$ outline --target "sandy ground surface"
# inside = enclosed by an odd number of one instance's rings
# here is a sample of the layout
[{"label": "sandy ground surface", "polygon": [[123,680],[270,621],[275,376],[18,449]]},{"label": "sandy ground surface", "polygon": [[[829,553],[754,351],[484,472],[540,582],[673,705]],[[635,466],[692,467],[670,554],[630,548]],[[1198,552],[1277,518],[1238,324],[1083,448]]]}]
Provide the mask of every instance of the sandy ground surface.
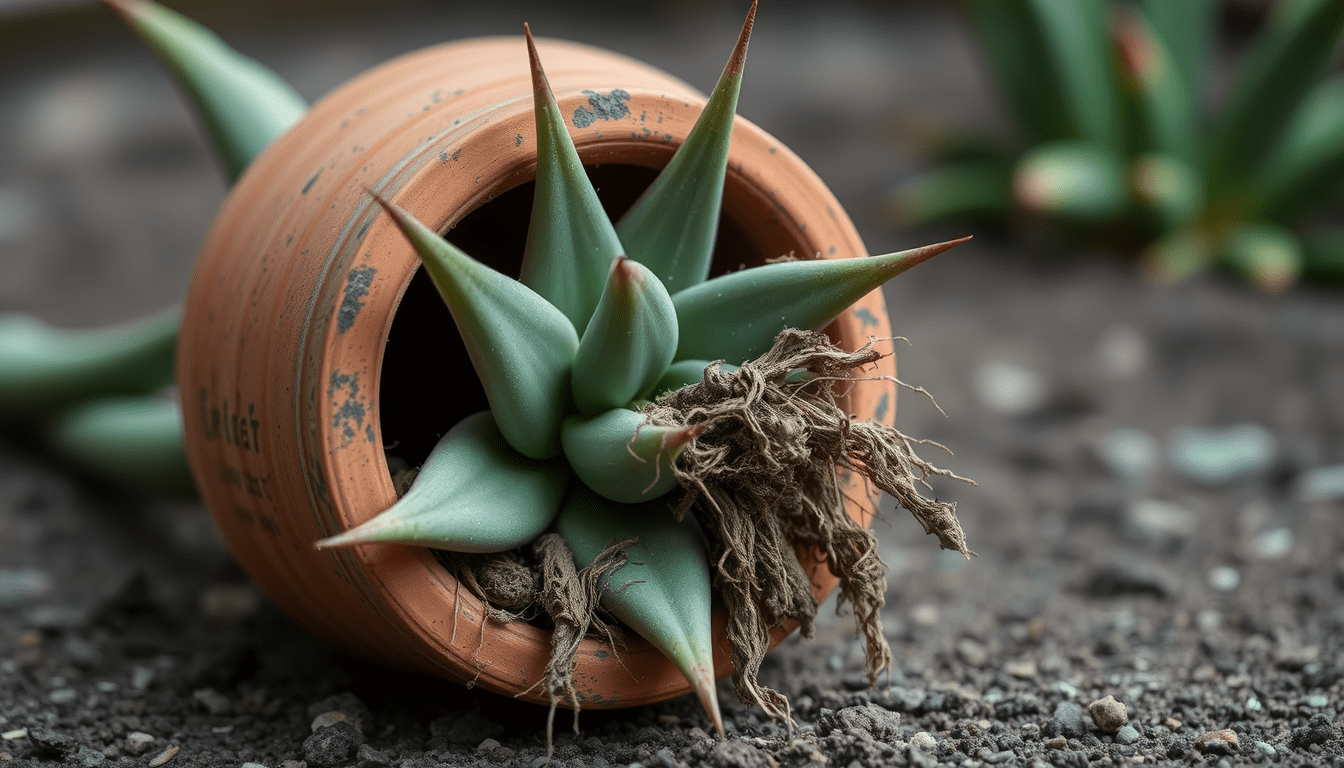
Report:
[{"label": "sandy ground surface", "polygon": [[[1142,285],[1123,261],[986,235],[887,286],[893,324],[913,345],[899,348],[902,379],[931,389],[949,417],[915,396],[902,398],[899,428],[953,448],[946,465],[981,485],[937,484],[938,495],[957,501],[976,560],[941,555],[903,511],[887,508],[877,525],[891,580],[884,620],[897,660],[889,681],[869,691],[849,616],[826,611],[814,640],[789,639],[767,659],[762,680],[793,697],[798,726],[792,735],[723,693],[731,738],[716,741],[690,699],[632,710],[583,713],[580,735],[560,735],[553,765],[725,766],[1202,763],[1344,765],[1344,305],[1337,291],[1303,287],[1270,299],[1214,276],[1162,291]],[[340,766],[541,765],[544,709],[367,665],[299,629],[252,590],[198,505],[142,497],[86,478],[13,429],[0,437],[0,763],[87,766]],[[225,188],[195,127],[153,62],[101,11],[0,20],[11,41],[0,86],[0,310],[27,310],[70,324],[117,320],[172,303],[185,287],[192,254]],[[962,233],[894,231],[884,224],[882,195],[918,167],[917,140],[944,123],[993,129],[999,120],[971,48],[946,5],[782,4],[762,10],[740,109],[811,162],[852,214],[874,253]],[[735,33],[739,10],[705,2],[656,5],[634,19],[614,3],[557,15],[549,6],[395,6],[370,24],[367,10],[341,4],[311,22],[296,8],[185,6],[315,96],[373,62],[440,39],[513,32],[526,19],[538,33],[581,40],[644,58],[708,89]]]}]

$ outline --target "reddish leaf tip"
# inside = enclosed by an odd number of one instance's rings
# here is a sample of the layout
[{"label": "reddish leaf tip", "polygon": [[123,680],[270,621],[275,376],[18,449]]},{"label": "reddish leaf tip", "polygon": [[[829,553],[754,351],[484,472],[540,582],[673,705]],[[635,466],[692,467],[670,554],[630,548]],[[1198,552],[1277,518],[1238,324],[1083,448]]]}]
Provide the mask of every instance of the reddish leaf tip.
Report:
[{"label": "reddish leaf tip", "polygon": [[535,108],[539,110],[544,105],[555,105],[555,99],[540,60],[539,54],[528,24],[524,22],[524,31],[529,59],[530,73],[533,87]]},{"label": "reddish leaf tip", "polygon": [[725,79],[740,75],[744,66],[748,44],[754,24],[758,0],[753,0],[737,42],[722,76]]}]

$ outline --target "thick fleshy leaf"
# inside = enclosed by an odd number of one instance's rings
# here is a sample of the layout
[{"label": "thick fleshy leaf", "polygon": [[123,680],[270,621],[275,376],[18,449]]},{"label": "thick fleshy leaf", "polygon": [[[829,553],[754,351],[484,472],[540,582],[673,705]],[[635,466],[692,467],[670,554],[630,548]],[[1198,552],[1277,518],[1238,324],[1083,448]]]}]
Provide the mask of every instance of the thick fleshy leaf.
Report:
[{"label": "thick fleshy leaf", "polygon": [[1211,140],[1209,163],[1210,192],[1237,193],[1245,180],[1260,167],[1261,162],[1274,147],[1305,95],[1319,80],[1331,60],[1344,26],[1344,0],[1286,0],[1275,5],[1265,31],[1258,37],[1236,77],[1225,109],[1221,112]]},{"label": "thick fleshy leaf", "polygon": [[581,338],[571,378],[574,401],[584,414],[594,416],[611,409],[620,408],[636,398],[646,395],[670,364],[677,349],[678,331],[676,311],[666,289],[651,271],[629,258],[619,256],[612,264],[602,299]]},{"label": "thick fleshy leaf", "polygon": [[681,331],[676,359],[720,359],[736,364],[755,358],[769,349],[776,335],[785,328],[819,329],[857,300],[895,276],[969,239],[964,238],[900,252],[858,259],[806,260],[772,263],[727,274],[672,295]]},{"label": "thick fleshy leaf", "polygon": [[1171,231],[1191,223],[1201,212],[1205,198],[1202,179],[1194,168],[1177,157],[1155,153],[1143,155],[1135,159],[1131,166],[1130,177],[1137,202],[1150,213],[1159,229],[1164,232]]},{"label": "thick fleshy leaf", "polygon": [[[570,372],[579,341],[573,325],[560,311],[525,285],[494,270],[462,252],[399,207],[375,196],[410,240],[452,314],[501,432],[514,448],[530,458],[547,459],[559,454],[560,425],[569,407]],[[424,355],[437,354],[432,344],[426,344]]]},{"label": "thick fleshy leaf", "polygon": [[62,413],[48,425],[48,438],[60,452],[88,470],[106,479],[135,486],[152,492],[188,496],[194,495],[195,491],[185,452],[180,407],[176,398],[153,396],[115,396],[97,398],[80,404]]},{"label": "thick fleshy leaf", "polygon": [[1195,97],[1162,37],[1155,32],[1147,18],[1140,11],[1119,14],[1112,29],[1119,56],[1119,62],[1144,134],[1142,142],[1143,149],[1163,154],[1190,163],[1198,162],[1197,128],[1199,99]]},{"label": "thick fleshy leaf", "polygon": [[585,172],[542,68],[530,31],[525,24],[525,30],[533,83],[537,146],[537,174],[534,200],[520,280],[564,312],[581,336],[599,302],[612,260],[625,251]]},{"label": "thick fleshy leaf", "polygon": [[1286,131],[1283,139],[1257,176],[1251,196],[1256,212],[1268,220],[1289,223],[1321,206],[1337,200],[1344,189],[1344,76],[1337,76],[1317,86],[1307,97]]},{"label": "thick fleshy leaf", "polygon": [[148,0],[104,0],[135,30],[171,71],[195,104],[231,180],[238,177],[254,156],[307,112],[307,102],[276,74],[256,61],[233,50],[210,31],[178,13]]},{"label": "thick fleshy leaf", "polygon": [[600,598],[602,605],[670,658],[685,675],[717,730],[723,732],[715,687],[711,625],[711,585],[707,550],[701,533],[691,516],[677,523],[666,501],[656,501],[633,505],[611,502],[576,484],[557,519],[555,527],[571,549],[580,568],[588,565],[611,543],[637,538],[637,542],[626,550],[628,561],[609,581]]},{"label": "thick fleshy leaf", "polygon": [[1201,230],[1190,228],[1177,231],[1150,244],[1140,255],[1141,270],[1148,281],[1161,285],[1173,284],[1206,270],[1213,261],[1213,248],[1207,236]]},{"label": "thick fleshy leaf", "polygon": [[1087,221],[1105,220],[1117,216],[1126,208],[1128,193],[1127,176],[1120,156],[1096,145],[1085,142],[1059,142],[1040,146],[1023,157],[1015,173],[1014,192],[1018,203],[1028,210],[1043,214]]},{"label": "thick fleshy leaf", "polygon": [[1002,219],[1012,208],[1012,173],[1010,165],[998,159],[977,159],[958,162],[936,168],[903,184],[891,198],[891,207],[897,220],[906,227],[972,219]]},{"label": "thick fleshy leaf", "polygon": [[989,69],[996,78],[1013,116],[1030,143],[1078,138],[1070,116],[1063,111],[1064,89],[1060,72],[1055,68],[1032,0],[970,0],[969,5],[973,25],[990,64]]},{"label": "thick fleshy leaf", "polygon": [[1298,280],[1303,268],[1303,256],[1301,243],[1293,233],[1285,228],[1263,223],[1243,223],[1233,227],[1223,234],[1218,244],[1217,255],[1219,263],[1267,292],[1280,293]]},{"label": "thick fleshy leaf", "polygon": [[615,501],[629,503],[651,500],[665,494],[677,485],[671,466],[690,441],[702,431],[700,427],[671,427],[646,424],[642,413],[618,407],[594,418],[572,416],[565,420],[562,439],[565,455],[576,475],[593,491]]},{"label": "thick fleshy leaf", "polygon": [[732,130],[748,42],[757,6],[754,0],[737,44],[699,119],[673,158],[616,227],[628,255],[651,269],[673,293],[701,282],[708,276],[716,237]]},{"label": "thick fleshy leaf", "polygon": [[1206,71],[1210,60],[1216,22],[1217,5],[1214,0],[1140,0],[1139,5],[1157,36],[1170,55],[1172,63],[1184,82],[1186,93],[1203,94]]},{"label": "thick fleshy leaf", "polygon": [[181,309],[174,307],[132,322],[103,328],[85,329],[56,328],[31,315],[23,314],[0,315],[0,412],[30,411],[96,395],[145,393],[170,385],[172,381],[174,352]]},{"label": "thick fleshy leaf", "polygon": [[315,543],[317,547],[335,547],[374,542],[396,542],[471,553],[506,551],[527,543],[546,530],[558,512],[571,474],[562,460],[540,462],[526,458],[507,444],[489,412],[483,410],[460,421],[436,445],[405,495],[384,512],[355,528]]},{"label": "thick fleshy leaf", "polygon": [[1060,105],[1070,114],[1078,137],[1115,152],[1121,151],[1124,141],[1119,100],[1108,36],[1109,0],[1031,0],[1053,69],[1060,77],[1063,101]]}]

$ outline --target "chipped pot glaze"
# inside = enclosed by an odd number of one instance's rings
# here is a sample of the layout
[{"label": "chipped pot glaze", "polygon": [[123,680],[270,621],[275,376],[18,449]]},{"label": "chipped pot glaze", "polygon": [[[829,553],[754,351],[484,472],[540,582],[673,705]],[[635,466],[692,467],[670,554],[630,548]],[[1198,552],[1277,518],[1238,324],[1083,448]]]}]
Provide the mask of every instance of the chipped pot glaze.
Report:
[{"label": "chipped pot glaze", "polygon": [[[549,633],[532,626],[486,621],[479,599],[462,589],[426,549],[391,544],[316,551],[311,543],[367,520],[396,499],[385,454],[384,367],[389,335],[419,264],[412,248],[367,193],[374,189],[439,231],[447,231],[484,204],[533,178],[535,162],[532,92],[522,38],[490,38],[452,43],[413,53],[371,70],[319,102],[303,120],[255,159],[230,193],[204,245],[188,296],[177,360],[189,455],[201,494],[241,564],[275,603],[313,631],[376,661],[539,701],[546,696],[537,686],[549,651]],[[581,45],[542,40],[538,45],[584,164],[604,164],[609,179],[664,165],[701,112],[704,98],[684,83],[636,61]],[[720,241],[719,271],[787,254],[845,258],[867,255],[859,236],[829,191],[802,161],[764,132],[739,117],[732,144]],[[574,680],[585,707],[634,706],[688,693],[686,678],[652,646],[633,636],[618,658],[597,641],[585,641]],[[881,293],[873,292],[827,329],[848,349],[890,333]],[[470,362],[444,361],[421,381],[398,369],[399,388],[426,402],[450,402]],[[855,385],[844,406],[859,417],[888,422],[894,416],[895,385],[887,380]],[[449,323],[410,330],[421,353],[433,359],[456,330]],[[855,479],[848,489],[850,516],[866,524],[873,510],[871,491]],[[825,565],[810,560],[814,592],[821,598],[837,584]],[[716,651],[717,673],[730,672],[722,639]],[[895,376],[895,363],[888,357],[875,375]],[[473,229],[490,234],[489,219]],[[509,268],[507,255],[491,262]]]}]

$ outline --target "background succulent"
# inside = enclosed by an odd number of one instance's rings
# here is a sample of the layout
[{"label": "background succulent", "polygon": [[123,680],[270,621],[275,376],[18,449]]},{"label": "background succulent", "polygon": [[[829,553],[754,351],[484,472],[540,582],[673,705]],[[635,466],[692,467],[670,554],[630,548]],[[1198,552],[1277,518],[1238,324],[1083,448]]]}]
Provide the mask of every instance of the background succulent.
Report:
[{"label": "background succulent", "polygon": [[[677,484],[672,468],[680,451],[700,435],[699,428],[651,423],[637,410],[647,398],[692,382],[714,359],[743,364],[768,350],[782,329],[819,327],[888,279],[956,244],[948,243],[861,260],[781,262],[708,279],[737,98],[755,6],[696,127],[651,187],[619,223],[609,222],[584,171],[528,34],[538,143],[537,189],[520,282],[479,263],[389,201],[378,199],[412,244],[451,311],[491,406],[448,430],[398,504],[358,528],[317,543],[321,547],[397,541],[465,552],[497,552],[525,545],[553,526],[582,566],[597,560],[615,540],[629,556],[618,577],[625,588],[601,591],[603,605],[665,652],[684,672],[718,726],[710,636],[711,572],[706,544],[691,521],[678,521],[663,496]],[[167,315],[121,331],[115,347],[92,331],[55,334],[62,346],[41,345],[38,327],[15,322],[16,329],[40,340],[11,344],[10,392],[53,393],[55,435],[73,445],[110,432],[125,444],[154,442],[180,454],[180,428],[170,401],[147,393],[169,382],[142,360],[170,349],[175,324]],[[267,70],[225,48],[214,36],[169,10],[141,0],[108,0],[168,63],[196,103],[231,176],[237,176],[256,153],[302,114],[305,104]],[[102,427],[85,426],[108,391],[122,391],[136,399],[115,401],[119,420]],[[168,418],[144,419],[148,408]],[[484,501],[494,514],[478,514]]]},{"label": "background succulent", "polygon": [[1339,0],[1287,0],[1272,4],[1268,19],[1236,66],[1228,94],[1210,115],[1203,110],[1215,65],[1216,0],[969,0],[966,6],[984,54],[1017,129],[1017,148],[1010,150],[979,141],[949,144],[938,168],[901,186],[894,197],[901,219],[910,224],[969,218],[997,220],[1026,215],[1099,244],[1139,250],[1142,269],[1157,282],[1173,282],[1217,264],[1272,292],[1303,278],[1334,281],[1344,280],[1344,241],[1337,228],[1313,222],[1312,215],[1339,199],[1344,189],[1344,80],[1330,72],[1344,25],[1344,3]]}]

